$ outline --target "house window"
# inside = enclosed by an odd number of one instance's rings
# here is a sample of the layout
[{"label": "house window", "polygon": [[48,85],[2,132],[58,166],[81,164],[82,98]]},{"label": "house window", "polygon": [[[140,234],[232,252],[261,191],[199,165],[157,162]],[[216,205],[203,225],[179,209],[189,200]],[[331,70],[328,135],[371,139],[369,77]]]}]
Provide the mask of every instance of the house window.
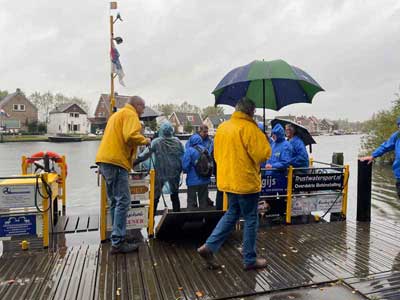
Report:
[{"label": "house window", "polygon": [[25,105],[23,104],[13,104],[13,111],[25,111]]},{"label": "house window", "polygon": [[70,118],[71,117],[74,117],[74,113],[69,113]]},{"label": "house window", "polygon": [[74,116],[75,118],[79,118],[79,113],[75,113]]},{"label": "house window", "polygon": [[193,116],[189,115],[188,117],[187,115],[187,118],[189,122],[193,122],[194,120]]}]

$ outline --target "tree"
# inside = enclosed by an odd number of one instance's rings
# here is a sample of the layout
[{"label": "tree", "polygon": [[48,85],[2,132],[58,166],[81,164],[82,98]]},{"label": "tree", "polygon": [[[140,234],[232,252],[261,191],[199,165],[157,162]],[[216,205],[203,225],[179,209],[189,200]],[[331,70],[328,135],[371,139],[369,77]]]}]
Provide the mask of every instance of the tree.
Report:
[{"label": "tree", "polygon": [[173,113],[176,109],[175,105],[173,104],[158,104],[151,107],[163,113],[163,115],[167,117]]},{"label": "tree", "polygon": [[188,133],[192,133],[193,131],[193,127],[191,123],[189,122],[187,122],[184,126],[184,132]]},{"label": "tree", "polygon": [[149,127],[152,131],[156,131],[158,129],[157,127],[157,123],[156,119],[154,119],[150,121],[145,121],[144,123],[146,127]]},{"label": "tree", "polygon": [[7,96],[8,95],[8,91],[6,90],[0,90],[0,100],[1,100]]},{"label": "tree", "polygon": [[221,116],[225,115],[224,114],[224,110],[223,107],[220,107],[208,106],[204,108],[203,108],[201,113],[203,118],[204,119],[208,117]]}]

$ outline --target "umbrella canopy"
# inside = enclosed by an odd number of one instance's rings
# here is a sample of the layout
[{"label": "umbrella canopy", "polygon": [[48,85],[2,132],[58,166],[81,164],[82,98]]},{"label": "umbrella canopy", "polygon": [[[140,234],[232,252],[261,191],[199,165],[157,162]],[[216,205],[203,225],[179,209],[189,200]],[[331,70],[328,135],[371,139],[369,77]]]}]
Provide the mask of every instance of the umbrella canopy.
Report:
[{"label": "umbrella canopy", "polygon": [[277,124],[281,124],[284,128],[285,126],[285,125],[289,124],[293,125],[296,131],[296,135],[303,140],[303,141],[306,146],[309,145],[316,144],[316,142],[311,135],[307,129],[301,125],[291,121],[283,119],[276,118],[271,121],[272,128]]},{"label": "umbrella canopy", "polygon": [[162,115],[163,114],[151,108],[146,106],[143,113],[140,118],[140,120],[145,121],[150,121]]},{"label": "umbrella canopy", "polygon": [[233,106],[244,96],[254,101],[257,107],[266,109],[278,110],[287,105],[298,103],[311,103],[315,94],[324,89],[308,74],[299,68],[290,65],[283,60],[263,61],[256,60],[247,65],[236,68],[231,71],[222,79],[213,92],[215,99],[215,105],[222,104]]}]

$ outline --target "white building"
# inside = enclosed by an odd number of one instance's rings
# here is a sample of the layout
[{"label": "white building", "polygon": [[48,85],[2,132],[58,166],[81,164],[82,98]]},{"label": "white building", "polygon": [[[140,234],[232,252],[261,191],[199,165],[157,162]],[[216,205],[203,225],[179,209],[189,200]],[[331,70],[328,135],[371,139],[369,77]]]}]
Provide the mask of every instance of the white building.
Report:
[{"label": "white building", "polygon": [[64,134],[86,134],[90,133],[90,122],[88,121],[87,114],[78,104],[74,103],[67,103],[59,106],[52,110],[49,115],[49,122],[47,130],[48,133],[53,134],[61,133]]}]

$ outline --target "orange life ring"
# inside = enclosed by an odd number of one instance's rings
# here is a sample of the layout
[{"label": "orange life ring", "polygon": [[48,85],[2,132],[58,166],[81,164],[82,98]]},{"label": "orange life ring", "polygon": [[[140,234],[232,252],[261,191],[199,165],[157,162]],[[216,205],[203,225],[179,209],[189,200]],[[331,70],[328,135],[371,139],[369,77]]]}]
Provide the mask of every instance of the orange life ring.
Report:
[{"label": "orange life ring", "polygon": [[[53,161],[57,163],[61,163],[62,161],[62,155],[61,157],[58,153],[51,151],[47,151],[45,152],[41,151],[33,154],[25,160],[29,164],[35,163],[33,162],[43,159],[44,156],[46,155]],[[66,177],[68,172],[68,167],[66,163],[65,164],[65,169],[66,175],[65,173]]]}]

